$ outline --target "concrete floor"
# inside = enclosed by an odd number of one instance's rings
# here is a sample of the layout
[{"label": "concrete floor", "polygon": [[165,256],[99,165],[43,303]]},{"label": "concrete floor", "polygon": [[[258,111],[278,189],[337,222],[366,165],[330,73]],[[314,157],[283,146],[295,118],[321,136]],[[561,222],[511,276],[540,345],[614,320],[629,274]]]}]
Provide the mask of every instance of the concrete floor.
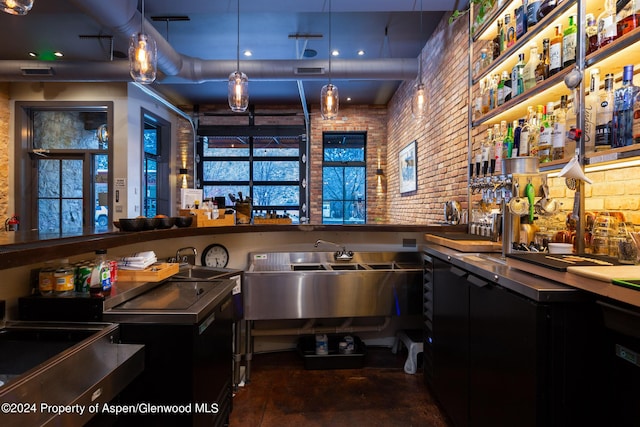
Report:
[{"label": "concrete floor", "polygon": [[268,353],[254,355],[252,367],[251,383],[239,389],[233,400],[233,411],[230,418],[230,427],[243,426],[259,427],[318,426],[376,426],[391,427],[395,426],[450,427],[434,402],[425,384],[421,366],[415,375],[406,374],[403,369],[406,358],[406,349],[394,355],[388,347],[367,348],[363,369],[306,370],[301,356],[295,351]]}]

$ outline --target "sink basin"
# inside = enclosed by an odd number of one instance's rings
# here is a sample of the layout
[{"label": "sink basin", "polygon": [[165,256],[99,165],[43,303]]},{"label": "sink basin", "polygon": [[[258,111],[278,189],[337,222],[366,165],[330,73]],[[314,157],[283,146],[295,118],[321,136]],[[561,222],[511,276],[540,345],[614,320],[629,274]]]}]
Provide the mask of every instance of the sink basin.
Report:
[{"label": "sink basin", "polygon": [[[0,386],[0,402],[23,404],[29,402],[40,402],[50,405],[69,405],[76,404],[82,407],[109,402],[144,370],[144,346],[135,344],[119,344],[119,325],[110,323],[10,322],[0,329],[0,375],[4,384]],[[2,426],[44,425],[52,421],[53,414],[40,410],[40,403],[37,410],[2,415]],[[56,424],[73,426],[85,424],[95,415],[86,410],[83,414],[62,414],[54,420]]]},{"label": "sink basin", "polygon": [[321,264],[310,264],[312,265],[304,264],[294,264],[292,265],[291,266],[291,270],[296,271],[313,271],[326,270],[325,266]]},{"label": "sink basin", "polygon": [[244,312],[245,319],[252,320],[388,316],[406,314],[420,314],[422,307],[422,260],[419,252],[355,252],[352,260],[344,262],[334,262],[334,252],[280,252],[276,253],[250,253],[250,267],[244,274],[243,292]]},{"label": "sink basin", "polygon": [[234,270],[222,268],[216,268],[203,266],[189,265],[181,266],[179,272],[173,276],[174,279],[178,279],[209,280],[215,279],[228,274],[234,272]]},{"label": "sink basin", "polygon": [[350,263],[347,263],[343,264],[332,264],[330,265],[330,269],[335,271],[348,270],[366,270],[366,267],[360,264]]}]

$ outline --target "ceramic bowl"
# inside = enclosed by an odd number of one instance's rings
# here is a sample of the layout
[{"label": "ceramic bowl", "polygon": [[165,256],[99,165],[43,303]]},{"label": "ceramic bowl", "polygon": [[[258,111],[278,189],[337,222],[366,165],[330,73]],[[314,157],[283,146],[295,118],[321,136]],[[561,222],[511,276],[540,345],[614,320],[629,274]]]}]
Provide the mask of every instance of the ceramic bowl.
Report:
[{"label": "ceramic bowl", "polygon": [[175,225],[178,227],[190,227],[193,221],[193,216],[179,216],[177,217],[173,217],[175,221]]},{"label": "ceramic bowl", "polygon": [[145,218],[121,218],[118,220],[121,231],[140,231],[144,230],[145,224]]},{"label": "ceramic bowl", "polygon": [[569,254],[573,253],[573,244],[569,243],[558,243],[550,242],[549,244],[548,242],[548,247],[549,253],[554,254]]}]

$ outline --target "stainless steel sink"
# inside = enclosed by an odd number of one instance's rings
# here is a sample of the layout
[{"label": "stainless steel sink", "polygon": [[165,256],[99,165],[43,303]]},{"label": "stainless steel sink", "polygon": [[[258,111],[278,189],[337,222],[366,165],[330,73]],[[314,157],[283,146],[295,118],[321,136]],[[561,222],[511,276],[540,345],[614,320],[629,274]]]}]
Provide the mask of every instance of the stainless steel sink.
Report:
[{"label": "stainless steel sink", "polygon": [[221,268],[217,268],[202,266],[198,266],[189,264],[185,264],[180,266],[179,272],[172,277],[176,279],[199,280],[211,280],[236,272],[236,270]]},{"label": "stainless steel sink", "polygon": [[[109,402],[144,369],[144,346],[133,344],[119,344],[119,325],[109,323],[10,322],[0,329],[0,373],[4,382],[0,387],[0,401],[24,405],[29,402],[36,402],[37,410],[2,415],[2,426],[44,425],[54,420],[54,415],[42,409],[41,405],[76,405],[87,408],[91,405]],[[85,410],[83,414],[62,414],[55,419],[55,424],[69,426],[84,425],[95,415]]]},{"label": "stainless steel sink", "polygon": [[250,253],[250,266],[244,274],[244,316],[249,320],[385,316],[421,313],[422,300],[422,271],[421,258],[418,252],[356,252],[350,261],[336,262],[333,252],[280,252],[266,253]]}]

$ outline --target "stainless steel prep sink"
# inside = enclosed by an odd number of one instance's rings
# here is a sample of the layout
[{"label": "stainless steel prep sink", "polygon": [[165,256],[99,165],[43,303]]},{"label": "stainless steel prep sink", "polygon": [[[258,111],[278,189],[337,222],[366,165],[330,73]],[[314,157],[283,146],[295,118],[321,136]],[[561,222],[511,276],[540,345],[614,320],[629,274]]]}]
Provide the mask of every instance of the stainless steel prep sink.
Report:
[{"label": "stainless steel prep sink", "polygon": [[351,260],[336,263],[333,252],[262,252],[249,254],[250,265],[244,276],[244,311],[247,320],[388,316],[420,313],[422,302],[422,273],[421,258],[418,252],[355,252]]}]

